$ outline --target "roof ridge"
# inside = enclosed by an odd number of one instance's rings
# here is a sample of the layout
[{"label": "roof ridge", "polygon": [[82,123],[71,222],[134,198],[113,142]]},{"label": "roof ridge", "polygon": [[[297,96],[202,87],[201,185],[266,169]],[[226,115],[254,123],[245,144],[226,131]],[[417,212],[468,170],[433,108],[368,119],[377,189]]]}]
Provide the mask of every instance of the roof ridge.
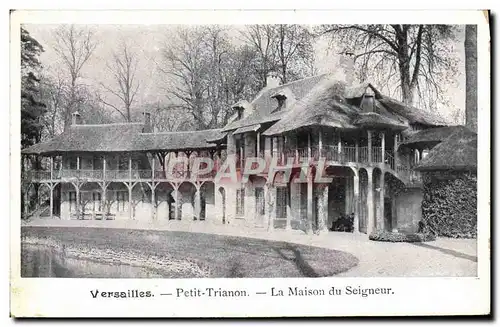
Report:
[{"label": "roof ridge", "polygon": [[99,124],[85,124],[71,125],[71,128],[76,127],[97,127],[116,126],[135,125],[144,125],[144,123],[140,122],[120,122],[122,123],[117,123]]},{"label": "roof ridge", "polygon": [[[279,86],[267,89],[268,90],[272,90],[288,86],[292,84],[315,78],[322,77],[323,77],[329,74],[327,73],[323,73],[321,74],[317,74],[312,76],[304,77],[304,78],[288,82]],[[266,89],[265,87],[264,89]]]},{"label": "roof ridge", "polygon": [[220,128],[216,128],[218,129],[211,129],[199,130],[181,131],[173,131],[155,132],[149,132],[151,133],[143,132],[142,132],[138,134],[147,135],[155,135],[162,134],[160,135],[171,134],[192,133],[197,132],[218,131],[221,131],[222,129]]}]

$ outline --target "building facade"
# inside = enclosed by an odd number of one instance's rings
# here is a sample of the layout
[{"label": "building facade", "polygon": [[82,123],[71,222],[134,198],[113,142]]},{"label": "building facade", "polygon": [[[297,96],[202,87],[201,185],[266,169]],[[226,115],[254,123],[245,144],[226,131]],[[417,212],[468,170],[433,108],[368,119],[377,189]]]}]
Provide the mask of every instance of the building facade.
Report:
[{"label": "building facade", "polygon": [[82,125],[80,114],[74,113],[72,128],[55,138],[23,150],[23,170],[22,177],[25,215],[30,215],[29,201],[34,189],[40,194],[45,194],[48,210],[44,215],[64,219],[134,219],[146,221],[202,220],[272,229],[299,229],[309,233],[326,232],[338,218],[354,216],[354,232],[370,233],[377,229],[415,232],[421,219],[422,181],[420,175],[414,168],[431,147],[423,148],[410,140],[417,134],[447,125],[441,118],[432,113],[415,108],[383,95],[370,82],[352,86],[350,58],[347,54],[334,72],[311,77],[281,85],[276,74],[270,74],[266,86],[252,101],[243,100],[233,105],[234,114],[227,125],[220,129],[186,132],[157,133],[152,131],[147,113],[143,123],[96,125]]}]

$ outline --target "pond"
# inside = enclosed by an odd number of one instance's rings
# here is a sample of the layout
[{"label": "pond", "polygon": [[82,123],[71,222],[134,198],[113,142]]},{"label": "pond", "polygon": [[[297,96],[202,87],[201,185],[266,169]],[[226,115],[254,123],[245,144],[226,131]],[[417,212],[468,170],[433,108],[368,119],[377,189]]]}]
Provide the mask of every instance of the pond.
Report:
[{"label": "pond", "polygon": [[[50,277],[83,278],[172,278],[179,277],[179,274],[183,276],[190,276],[189,271],[180,272],[178,267],[172,267],[176,269],[160,268],[152,268],[138,265],[139,263],[134,264],[124,263],[122,260],[116,259],[109,260],[109,251],[108,254],[108,259],[98,260],[90,258],[83,252],[78,255],[68,255],[67,251],[54,246],[39,244],[22,243],[21,248],[21,277]],[[194,277],[204,277],[202,276],[191,276]]]}]

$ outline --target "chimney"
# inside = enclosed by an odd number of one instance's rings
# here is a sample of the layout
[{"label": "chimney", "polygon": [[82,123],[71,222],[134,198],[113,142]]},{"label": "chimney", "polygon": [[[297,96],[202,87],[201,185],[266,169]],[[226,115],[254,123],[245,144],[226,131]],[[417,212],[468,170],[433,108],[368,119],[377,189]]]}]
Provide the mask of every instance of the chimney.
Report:
[{"label": "chimney", "polygon": [[72,125],[81,125],[83,123],[82,118],[79,112],[78,111],[74,111],[76,112],[72,113]]},{"label": "chimney", "polygon": [[354,53],[348,50],[345,50],[339,54],[338,63],[336,67],[334,67],[333,75],[335,76],[335,79],[346,82],[348,86],[352,85],[355,77],[354,70]]},{"label": "chimney", "polygon": [[273,71],[269,71],[271,72],[268,72],[266,80],[266,88],[274,88],[279,86],[280,84],[280,80],[278,76],[277,72]]},{"label": "chimney", "polygon": [[145,133],[149,133],[153,132],[153,130],[151,122],[151,114],[148,112],[143,112],[144,118],[144,123],[143,132]]}]

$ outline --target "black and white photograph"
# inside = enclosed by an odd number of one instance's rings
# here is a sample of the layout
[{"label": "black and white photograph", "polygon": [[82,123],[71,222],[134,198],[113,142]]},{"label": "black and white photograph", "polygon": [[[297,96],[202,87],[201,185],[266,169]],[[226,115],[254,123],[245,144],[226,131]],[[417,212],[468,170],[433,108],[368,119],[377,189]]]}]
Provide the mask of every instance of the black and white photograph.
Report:
[{"label": "black and white photograph", "polygon": [[[12,25],[11,47],[18,47],[19,67],[10,74],[18,74],[11,124],[19,124],[10,151],[15,154],[16,170],[10,170],[18,205],[12,209],[16,243],[11,278],[32,282],[69,283],[83,281],[89,285],[79,296],[102,307],[96,298],[116,298],[124,301],[174,301],[178,298],[257,301],[274,297],[327,302],[333,296],[380,302],[401,295],[390,283],[364,287],[361,281],[397,277],[411,285],[414,278],[431,278],[433,284],[441,279],[489,281],[489,208],[477,209],[489,201],[489,147],[478,157],[478,132],[489,142],[489,102],[478,104],[478,82],[489,87],[489,74],[478,75],[482,63],[489,60],[488,12],[477,12],[484,23],[457,22],[388,24],[339,21],[283,23],[202,23],[95,23],[21,20]],[[160,288],[127,286],[129,280],[137,285],[149,280],[170,285]],[[230,282],[233,287],[208,284],[212,279]],[[478,188],[479,175],[488,188]],[[315,287],[316,280],[330,287]]]}]

